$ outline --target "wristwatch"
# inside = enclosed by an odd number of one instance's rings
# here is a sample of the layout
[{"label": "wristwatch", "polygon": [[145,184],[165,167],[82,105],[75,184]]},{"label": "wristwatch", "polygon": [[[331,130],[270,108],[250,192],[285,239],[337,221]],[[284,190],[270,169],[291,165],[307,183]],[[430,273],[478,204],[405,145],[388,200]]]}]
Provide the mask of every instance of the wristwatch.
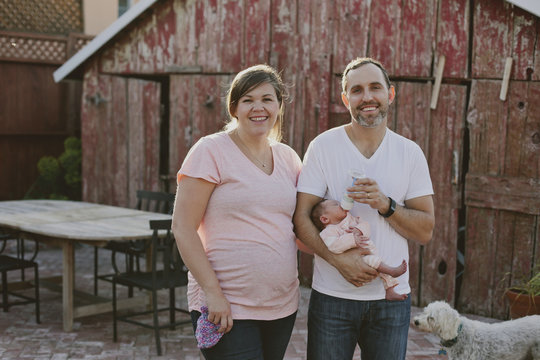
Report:
[{"label": "wristwatch", "polygon": [[385,218],[387,218],[391,216],[395,211],[396,207],[396,202],[390,197],[389,196],[390,204],[389,208],[387,212],[383,214],[379,212],[379,214]]}]

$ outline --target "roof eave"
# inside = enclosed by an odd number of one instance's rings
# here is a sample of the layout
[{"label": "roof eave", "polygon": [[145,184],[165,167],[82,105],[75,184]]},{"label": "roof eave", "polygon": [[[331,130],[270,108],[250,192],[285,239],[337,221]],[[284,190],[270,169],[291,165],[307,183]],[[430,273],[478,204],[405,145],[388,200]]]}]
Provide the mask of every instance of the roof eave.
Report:
[{"label": "roof eave", "polygon": [[80,68],[87,60],[125,28],[136,18],[144,12],[155,3],[160,0],[140,0],[108,27],[100,33],[85,46],[70,58],[52,74],[56,83],[66,79],[82,79],[83,75],[83,71]]},{"label": "roof eave", "polygon": [[540,17],[540,1],[536,0],[505,0],[508,2],[525,10],[538,17]]}]

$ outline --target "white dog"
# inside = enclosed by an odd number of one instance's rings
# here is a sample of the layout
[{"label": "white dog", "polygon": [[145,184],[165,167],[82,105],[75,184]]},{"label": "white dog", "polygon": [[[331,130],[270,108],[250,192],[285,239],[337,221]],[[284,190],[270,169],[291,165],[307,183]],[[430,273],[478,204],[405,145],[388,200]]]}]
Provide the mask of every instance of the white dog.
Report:
[{"label": "white dog", "polygon": [[538,315],[524,317],[519,319],[501,322],[491,324],[469,319],[462,316],[448,304],[442,301],[435,301],[424,308],[423,312],[414,318],[414,324],[421,330],[433,333],[440,337],[442,346],[447,353],[449,360],[527,360],[540,360],[540,316]]}]

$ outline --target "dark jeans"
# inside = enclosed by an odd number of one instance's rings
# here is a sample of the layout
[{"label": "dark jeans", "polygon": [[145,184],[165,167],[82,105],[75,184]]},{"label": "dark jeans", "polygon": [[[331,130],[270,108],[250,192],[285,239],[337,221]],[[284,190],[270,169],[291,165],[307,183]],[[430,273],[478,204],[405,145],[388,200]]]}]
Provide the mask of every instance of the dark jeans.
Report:
[{"label": "dark jeans", "polygon": [[[296,312],[291,315],[281,319],[267,321],[259,320],[234,320],[232,330],[224,335],[214,347],[207,349],[200,349],[206,360],[282,360],[286,351],[294,325],[297,313]],[[194,329],[201,312],[192,311],[191,316]]]},{"label": "dark jeans", "polygon": [[410,293],[406,300],[400,301],[377,300],[373,301],[362,301],[343,299],[330,296],[312,290],[309,307],[308,320],[308,345],[307,360],[348,360],[352,359],[357,342],[361,350],[361,358],[367,360],[404,360],[406,355],[407,342],[410,318]]}]

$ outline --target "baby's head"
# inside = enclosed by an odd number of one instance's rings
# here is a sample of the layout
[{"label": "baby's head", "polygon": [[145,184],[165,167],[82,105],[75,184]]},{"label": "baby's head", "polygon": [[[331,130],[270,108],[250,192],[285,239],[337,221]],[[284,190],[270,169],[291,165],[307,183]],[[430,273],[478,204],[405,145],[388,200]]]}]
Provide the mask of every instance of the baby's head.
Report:
[{"label": "baby's head", "polygon": [[347,211],[343,209],[338,201],[329,199],[323,199],[314,206],[311,213],[311,220],[319,230],[323,230],[328,224],[337,224],[343,220],[347,215]]}]

